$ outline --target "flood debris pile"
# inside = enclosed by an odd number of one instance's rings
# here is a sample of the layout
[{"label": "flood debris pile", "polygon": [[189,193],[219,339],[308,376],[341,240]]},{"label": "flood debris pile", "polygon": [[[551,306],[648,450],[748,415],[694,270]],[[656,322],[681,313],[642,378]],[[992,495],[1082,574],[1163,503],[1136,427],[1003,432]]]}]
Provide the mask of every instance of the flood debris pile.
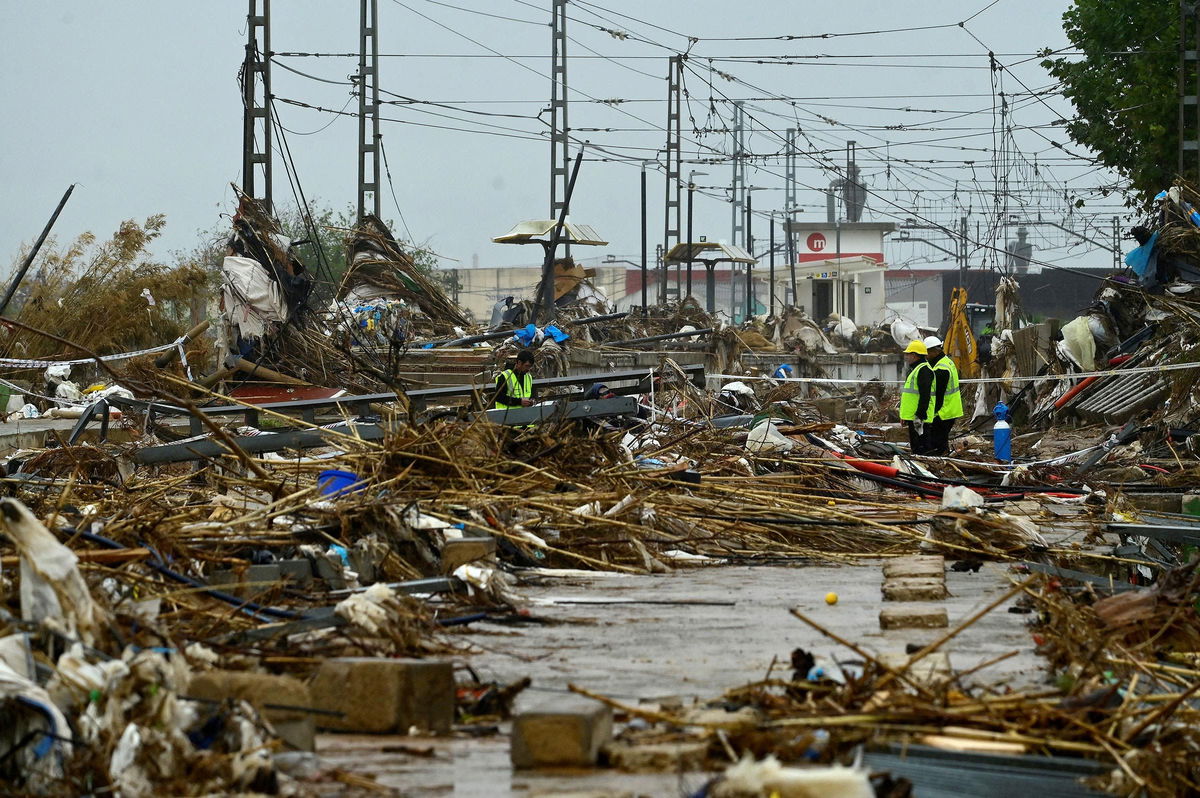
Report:
[{"label": "flood debris pile", "polygon": [[4,723],[0,725],[5,755],[0,777],[12,790],[42,794],[65,794],[114,789],[125,795],[150,796],[166,790],[180,794],[228,790],[277,790],[277,775],[270,754],[274,731],[251,705],[241,702],[204,704],[184,698],[192,674],[213,653],[196,644],[174,643],[163,633],[162,598],[137,598],[111,579],[90,585],[81,572],[79,558],[17,500],[2,499],[0,513],[6,538],[19,554],[19,579],[6,578],[5,592],[19,590],[17,608],[7,601],[0,622],[4,629],[0,674]]},{"label": "flood debris pile", "polygon": [[[16,789],[55,793],[113,788],[129,795],[283,789],[315,726],[356,730],[407,730],[398,720],[375,726],[354,695],[316,686],[354,676],[355,661],[433,663],[462,646],[451,630],[483,617],[509,617],[522,602],[519,578],[552,567],[658,572],[688,565],[776,558],[836,562],[873,552],[914,550],[921,535],[904,522],[916,513],[864,503],[852,511],[827,497],[852,494],[852,482],[776,452],[767,457],[746,451],[747,431],[663,422],[636,436],[622,428],[560,420],[517,431],[485,420],[448,417],[419,424],[395,422],[378,441],[332,431],[323,447],[251,456],[231,443],[251,430],[232,428],[230,455],[200,465],[138,463],[138,451],[159,444],[152,435],[131,443],[79,444],[20,454],[12,462],[14,498],[0,500],[6,531],[0,552],[21,564],[4,570],[1,683],[10,699],[1,710],[8,752],[2,778]],[[459,691],[461,717],[503,717],[522,686],[471,682]],[[429,728],[448,732],[450,721],[441,716]]]},{"label": "flood debris pile", "polygon": [[1006,277],[997,289],[996,320],[984,333],[980,345],[983,376],[993,380],[976,393],[975,418],[986,418],[997,400],[1006,399],[1013,419],[1033,428],[1064,428],[1070,425],[1102,425],[1111,428],[1135,421],[1136,433],[1125,431],[1121,446],[1138,439],[1146,450],[1164,453],[1186,447],[1189,436],[1178,433],[1195,424],[1197,298],[1195,294],[1196,279],[1200,274],[1200,231],[1192,205],[1199,198],[1192,186],[1182,182],[1157,196],[1144,223],[1130,231],[1139,244],[1125,259],[1130,271],[1113,276],[1099,285],[1093,302],[1082,314],[1065,323],[1020,324],[1020,299],[1016,281]]},{"label": "flood debris pile", "polygon": [[[352,307],[356,317],[361,317],[366,305],[390,311],[389,320],[375,319],[377,332],[390,331],[389,336],[403,341],[449,334],[468,325],[468,320],[461,310],[445,296],[441,286],[417,268],[412,258],[398,243],[384,224],[375,216],[369,215],[351,232],[347,247],[349,264],[335,297],[343,306]],[[364,327],[360,319],[356,325],[361,331]]]},{"label": "flood debris pile", "polygon": [[[940,784],[957,771],[994,767],[990,790],[1009,778],[1040,772],[1043,786],[1062,778],[1062,789],[1088,787],[1115,795],[1178,795],[1198,790],[1196,704],[1195,605],[1199,585],[1195,560],[1167,575],[1156,588],[1099,597],[1091,586],[1042,575],[1022,576],[1005,595],[931,643],[900,657],[877,656],[792,609],[792,614],[848,651],[830,659],[797,648],[791,655],[791,675],[774,674],[729,691],[710,704],[686,707],[648,703],[629,705],[575,686],[574,691],[614,709],[619,726],[607,759],[614,767],[678,763],[690,756],[689,770],[725,770],[700,795],[767,795],[771,790],[738,789],[752,773],[757,780],[795,786],[776,788],[780,795],[808,795],[800,788],[805,779],[854,784],[865,795],[919,795],[921,786],[887,771],[904,763],[888,752],[899,752],[931,768],[920,774]],[[1019,689],[986,680],[987,661],[968,670],[954,671],[946,652],[955,636],[1014,596],[1031,611],[1030,634],[1049,669],[1044,683]]]}]

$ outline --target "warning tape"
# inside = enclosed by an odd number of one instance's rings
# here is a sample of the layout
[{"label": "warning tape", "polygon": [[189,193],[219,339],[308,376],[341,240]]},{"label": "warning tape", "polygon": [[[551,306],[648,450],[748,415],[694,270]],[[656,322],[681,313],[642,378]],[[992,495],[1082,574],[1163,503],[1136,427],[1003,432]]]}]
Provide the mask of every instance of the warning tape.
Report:
[{"label": "warning tape", "polygon": [[[1019,376],[1005,377],[964,379],[960,380],[960,384],[983,384],[1023,382],[1034,382],[1048,380],[1082,379],[1092,377],[1117,376],[1178,371],[1183,370],[1200,369],[1200,362],[1091,371],[1023,377]],[[906,380],[822,378],[814,377],[782,378],[728,374],[709,374],[708,377],[745,381],[764,381],[768,380],[779,383],[861,384],[895,385],[903,385]]]},{"label": "warning tape", "polygon": [[185,339],[181,338],[170,343],[151,348],[130,352],[69,360],[44,360],[0,358],[0,367],[15,368],[44,368],[59,365],[78,365],[96,362],[98,360],[106,362],[123,360],[150,354],[155,354],[182,346]]}]

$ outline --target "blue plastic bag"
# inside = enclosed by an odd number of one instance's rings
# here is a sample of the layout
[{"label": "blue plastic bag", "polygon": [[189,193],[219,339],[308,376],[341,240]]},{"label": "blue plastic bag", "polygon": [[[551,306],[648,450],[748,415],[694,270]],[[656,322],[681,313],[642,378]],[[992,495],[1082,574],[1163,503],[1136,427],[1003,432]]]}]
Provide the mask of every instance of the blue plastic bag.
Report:
[{"label": "blue plastic bag", "polygon": [[557,343],[561,343],[567,340],[571,336],[552,324],[550,324],[543,328],[542,332],[553,339]]},{"label": "blue plastic bag", "polygon": [[1149,270],[1150,260],[1158,238],[1159,233],[1155,232],[1146,244],[1141,245],[1126,255],[1125,260],[1126,265],[1130,267],[1139,278],[1145,278]]},{"label": "blue plastic bag", "polygon": [[530,323],[524,327],[519,329],[514,332],[514,338],[524,346],[530,347],[536,338],[539,329],[534,324]]}]

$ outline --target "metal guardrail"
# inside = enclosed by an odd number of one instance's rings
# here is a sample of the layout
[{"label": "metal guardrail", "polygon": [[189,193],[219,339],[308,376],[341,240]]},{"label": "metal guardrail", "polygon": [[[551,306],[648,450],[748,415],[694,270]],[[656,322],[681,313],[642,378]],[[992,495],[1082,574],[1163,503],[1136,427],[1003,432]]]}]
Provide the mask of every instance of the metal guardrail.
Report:
[{"label": "metal guardrail", "polygon": [[[206,416],[242,415],[247,425],[258,426],[261,410],[299,417],[314,424],[318,412],[337,409],[356,414],[367,414],[371,404],[389,404],[401,401],[396,393],[385,393],[343,396],[331,399],[301,400],[269,403],[250,407],[242,405],[223,405],[198,408]],[[535,387],[542,390],[553,388],[584,386],[599,382],[612,387],[611,383],[634,382],[632,386],[612,388],[618,395],[641,392],[637,383],[652,376],[657,369],[634,369],[628,370],[549,378],[536,380]],[[413,390],[403,393],[413,410],[423,410],[430,404],[441,400],[489,394],[495,389],[491,383],[482,385],[456,386]],[[190,416],[188,409],[172,405],[110,397],[108,401],[118,407],[147,414],[151,422],[159,415]],[[696,364],[679,367],[693,385],[703,388],[705,384],[705,366]],[[191,434],[202,433],[202,425],[199,419],[192,417]]]},{"label": "metal guardrail", "polygon": [[1104,526],[1106,531],[1112,532],[1131,537],[1142,537],[1183,544],[1200,545],[1200,527],[1189,525],[1164,525],[1129,523],[1109,523]]},{"label": "metal guardrail", "polygon": [[[579,419],[631,415],[637,411],[637,401],[631,397],[570,402],[565,401],[525,408],[484,411],[489,421],[508,426],[524,426],[562,419]],[[338,437],[348,435],[369,441],[382,439],[388,430],[378,424],[347,422],[326,428],[282,431],[233,438],[234,444],[249,455],[288,448],[300,449],[337,444]],[[134,454],[134,462],[141,464],[160,464],[220,457],[232,453],[221,441],[205,438],[143,448]]]}]

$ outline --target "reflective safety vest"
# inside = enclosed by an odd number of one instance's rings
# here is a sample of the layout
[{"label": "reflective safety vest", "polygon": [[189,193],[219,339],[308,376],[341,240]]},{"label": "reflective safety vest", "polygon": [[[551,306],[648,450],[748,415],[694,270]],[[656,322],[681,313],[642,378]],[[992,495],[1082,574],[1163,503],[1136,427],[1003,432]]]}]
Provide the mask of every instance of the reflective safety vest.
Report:
[{"label": "reflective safety vest", "polygon": [[518,404],[508,405],[496,400],[495,409],[516,409],[522,407],[519,400],[532,398],[532,374],[518,375],[511,369],[507,369],[498,376],[505,380],[506,390],[509,397],[518,400]]},{"label": "reflective safety vest", "polygon": [[[916,415],[919,404],[919,398],[918,377],[923,369],[930,369],[928,362],[921,362],[909,372],[901,392],[899,415],[901,420],[906,421],[917,420]],[[932,388],[924,417],[920,420],[926,423],[931,423],[934,417]]]},{"label": "reflective safety vest", "polygon": [[[950,420],[962,417],[964,415],[959,382],[959,373],[953,361],[949,356],[944,355],[933,367],[934,370],[946,370],[949,374],[941,409],[936,411],[936,417],[943,420]],[[936,380],[934,389],[936,393]]]}]

